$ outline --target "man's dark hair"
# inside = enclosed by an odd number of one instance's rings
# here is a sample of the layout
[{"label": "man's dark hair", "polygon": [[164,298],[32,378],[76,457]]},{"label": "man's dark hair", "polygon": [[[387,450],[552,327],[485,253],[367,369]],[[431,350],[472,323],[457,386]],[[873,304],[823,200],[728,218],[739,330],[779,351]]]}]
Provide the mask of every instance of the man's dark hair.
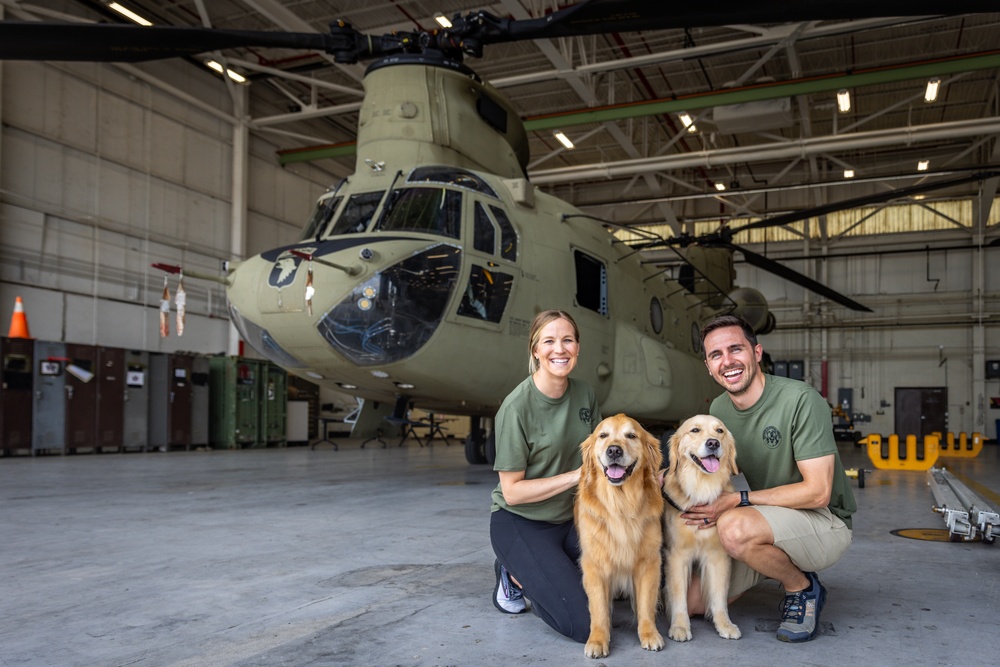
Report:
[{"label": "man's dark hair", "polygon": [[730,314],[716,317],[704,325],[700,332],[701,345],[703,357],[707,359],[707,353],[704,342],[708,334],[718,329],[730,327],[739,327],[743,332],[745,337],[752,347],[756,347],[758,344],[757,336],[752,327],[745,319],[737,315]]}]

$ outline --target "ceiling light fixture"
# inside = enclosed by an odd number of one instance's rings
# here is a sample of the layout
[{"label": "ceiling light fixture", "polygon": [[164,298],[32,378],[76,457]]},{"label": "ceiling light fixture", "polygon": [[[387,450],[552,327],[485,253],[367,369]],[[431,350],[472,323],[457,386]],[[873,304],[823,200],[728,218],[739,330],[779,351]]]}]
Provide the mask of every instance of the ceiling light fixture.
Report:
[{"label": "ceiling light fixture", "polygon": [[849,179],[854,177],[855,175],[855,170],[853,169],[845,169],[843,173],[845,179]]},{"label": "ceiling light fixture", "polygon": [[229,78],[238,83],[246,83],[246,78],[231,69],[224,69],[222,65],[215,61],[205,61],[206,66],[215,71],[221,74],[224,72],[229,76]]},{"label": "ceiling light fixture", "polygon": [[555,138],[567,149],[570,150],[574,149],[575,146],[571,140],[561,131],[556,131],[554,134]]},{"label": "ceiling light fixture", "polygon": [[682,123],[689,133],[693,133],[697,132],[697,128],[694,124],[692,117],[686,112],[680,112],[678,117]]},{"label": "ceiling light fixture", "polygon": [[928,80],[924,98],[925,102],[929,103],[933,102],[937,99],[939,88],[942,81],[938,78],[935,78]]},{"label": "ceiling light fixture", "polygon": [[919,171],[925,171],[928,169],[929,165],[929,160],[921,160],[918,162],[917,169]]},{"label": "ceiling light fixture", "polygon": [[716,190],[721,192],[726,190],[726,187],[724,183],[720,182],[715,182],[714,186]]},{"label": "ceiling light fixture", "polygon": [[447,29],[453,27],[452,22],[446,17],[441,13],[439,12],[434,15],[435,20],[442,28]]},{"label": "ceiling light fixture", "polygon": [[116,2],[112,2],[108,4],[109,8],[136,23],[143,26],[151,26],[154,24],[138,14]]},{"label": "ceiling light fixture", "polygon": [[846,89],[842,89],[838,91],[837,96],[838,110],[842,113],[847,113],[851,108],[851,99],[849,91]]}]

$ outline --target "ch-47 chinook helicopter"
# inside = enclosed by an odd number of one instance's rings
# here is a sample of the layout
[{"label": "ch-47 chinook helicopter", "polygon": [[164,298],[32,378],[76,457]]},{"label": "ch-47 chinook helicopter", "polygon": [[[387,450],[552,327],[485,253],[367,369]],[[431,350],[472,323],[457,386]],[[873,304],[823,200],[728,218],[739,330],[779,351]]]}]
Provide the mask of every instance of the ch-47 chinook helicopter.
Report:
[{"label": "ch-47 chinook helicopter", "polygon": [[[0,22],[0,59],[140,61],[239,46],[273,46],[322,50],[347,63],[370,59],[358,129],[356,171],[321,198],[299,241],[235,263],[225,281],[233,324],[256,351],[295,374],[365,399],[362,410],[384,417],[413,406],[429,411],[474,417],[465,455],[474,464],[493,459],[489,423],[503,398],[526,375],[528,323],[543,308],[562,308],[575,316],[585,346],[576,373],[595,388],[604,413],[624,411],[648,423],[671,423],[704,409],[719,390],[702,367],[698,330],[707,317],[737,311],[765,333],[775,324],[759,291],[734,285],[733,250],[740,250],[749,263],[776,273],[851,309],[868,310],[863,305],[779,264],[732,243],[733,235],[746,227],[787,224],[825,211],[804,211],[701,237],[645,238],[636,243],[619,242],[614,228],[535,188],[526,175],[528,140],[518,115],[504,97],[463,63],[464,55],[479,56],[489,43],[620,31],[742,22],[942,13],[919,2],[723,3],[725,7],[669,9],[661,2],[589,0],[535,20],[505,20],[482,12],[453,17],[451,30],[367,36],[339,21],[327,35],[156,27]],[[641,249],[674,246],[692,267],[671,280],[641,258]],[[826,212],[890,198],[888,194],[827,206]],[[896,197],[947,185],[930,184],[891,192]],[[986,10],[972,1],[958,10]]]}]

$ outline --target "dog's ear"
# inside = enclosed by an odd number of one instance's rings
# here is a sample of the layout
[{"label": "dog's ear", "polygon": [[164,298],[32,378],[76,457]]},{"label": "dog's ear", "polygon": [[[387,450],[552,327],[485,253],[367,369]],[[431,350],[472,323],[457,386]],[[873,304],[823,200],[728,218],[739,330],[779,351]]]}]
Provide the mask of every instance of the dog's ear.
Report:
[{"label": "dog's ear", "polygon": [[686,422],[676,429],[670,437],[668,449],[668,466],[673,465],[680,460],[680,442],[684,433],[686,433],[685,426]]},{"label": "dog's ear", "polygon": [[732,476],[739,474],[739,469],[736,462],[737,452],[734,439],[731,433],[727,428],[725,435],[727,442],[727,453],[725,462]]},{"label": "dog's ear", "polygon": [[663,464],[663,455],[660,446],[659,439],[654,436],[639,425],[639,432],[645,448],[645,455],[651,463],[650,465],[652,470],[659,471]]},{"label": "dog's ear", "polygon": [[596,464],[592,452],[596,437],[596,431],[583,441],[580,445],[583,473],[588,474],[594,469]]}]

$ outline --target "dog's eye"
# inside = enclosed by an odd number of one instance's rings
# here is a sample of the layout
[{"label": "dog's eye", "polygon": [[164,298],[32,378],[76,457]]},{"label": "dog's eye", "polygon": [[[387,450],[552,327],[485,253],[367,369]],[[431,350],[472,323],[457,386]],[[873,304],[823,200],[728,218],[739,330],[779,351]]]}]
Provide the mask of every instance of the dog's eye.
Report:
[{"label": "dog's eye", "polygon": [[626,433],[625,437],[629,439],[634,439],[636,438],[636,434],[633,432],[628,432],[630,433]]},{"label": "dog's eye", "polygon": [[691,429],[692,434],[693,433],[697,433],[700,432],[701,429],[699,427],[695,427]]},{"label": "dog's eye", "polygon": [[608,437],[608,433],[606,432],[602,432],[597,436],[600,438],[606,438]]},{"label": "dog's eye", "polygon": [[724,433],[724,429],[720,428],[717,428],[716,431],[720,434]]}]

